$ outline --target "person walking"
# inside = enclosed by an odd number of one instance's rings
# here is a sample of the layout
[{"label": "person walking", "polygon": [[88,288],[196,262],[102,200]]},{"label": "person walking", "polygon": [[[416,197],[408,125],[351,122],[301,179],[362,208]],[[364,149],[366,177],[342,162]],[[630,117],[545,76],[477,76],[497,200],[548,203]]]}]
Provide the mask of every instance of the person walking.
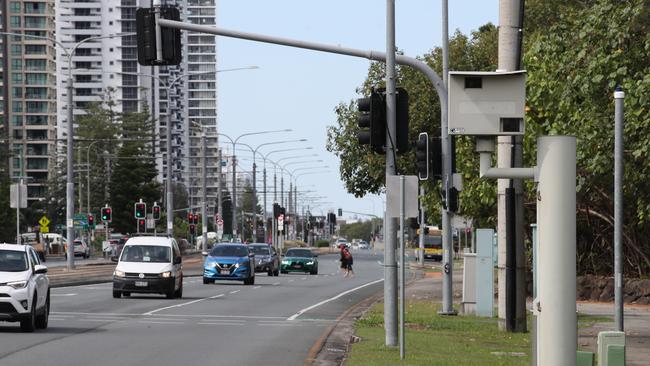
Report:
[{"label": "person walking", "polygon": [[345,272],[344,278],[345,277],[352,277],[354,276],[354,272],[352,268],[353,262],[353,258],[349,250],[345,244],[341,244],[341,267]]},{"label": "person walking", "polygon": [[341,272],[345,272],[347,275],[347,260],[344,253],[345,244],[339,244],[340,256],[340,263],[341,261],[340,270]]}]

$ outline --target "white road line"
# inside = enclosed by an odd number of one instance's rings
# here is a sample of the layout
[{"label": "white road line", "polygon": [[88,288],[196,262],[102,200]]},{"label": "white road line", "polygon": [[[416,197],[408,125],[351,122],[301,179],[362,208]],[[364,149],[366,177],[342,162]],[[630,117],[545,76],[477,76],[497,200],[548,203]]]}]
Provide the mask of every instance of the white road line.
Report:
[{"label": "white road line", "polygon": [[67,297],[79,295],[76,293],[68,293],[66,294],[52,294],[49,296],[56,297]]},{"label": "white road line", "polygon": [[[280,316],[267,316],[245,315],[233,315],[203,314],[156,314],[156,317],[173,319],[178,318],[185,320],[185,318],[214,318],[216,319],[227,318],[256,319],[282,319],[286,320],[286,317]],[[138,313],[92,313],[70,312],[51,312],[49,316],[64,317],[91,316],[120,316],[132,318],[137,318],[142,316],[144,314]],[[224,294],[220,294],[212,297],[215,298],[224,296]]]},{"label": "white road line", "polygon": [[278,282],[276,282],[271,285],[275,286],[280,285],[280,283]]},{"label": "white road line", "polygon": [[228,319],[201,319],[200,322],[209,323],[221,322],[234,323],[243,323],[247,322],[246,320]]},{"label": "white road line", "polygon": [[256,325],[261,326],[279,326],[286,327],[297,326],[301,326],[301,324],[299,323],[285,323],[283,324],[279,323],[273,324],[261,323]]},{"label": "white road line", "polygon": [[243,326],[246,324],[244,323],[236,323],[218,322],[199,322],[198,325],[222,325],[239,326]]},{"label": "white road line", "polygon": [[224,296],[224,294],[219,294],[214,296],[203,298],[191,301],[184,303],[164,307],[157,309],[141,314],[142,315],[151,315],[157,312],[173,308],[176,308],[196,303],[209,299],[213,299],[218,298]]},{"label": "white road line", "polygon": [[343,292],[335,296],[325,300],[303,309],[299,311],[295,314],[286,319],[288,320],[295,320],[297,317],[306,312],[322,305],[326,303],[337,299],[350,293],[365,287],[384,281],[383,279],[378,279],[380,280],[373,281],[357,287]]},{"label": "white road line", "polygon": [[167,321],[167,322],[156,321],[152,321],[142,320],[143,321],[138,321],[139,323],[152,324],[161,324],[172,325],[176,325],[185,324],[182,322],[171,322]]},{"label": "white road line", "polygon": [[234,294],[239,292],[242,290],[233,290],[235,291],[230,291],[230,294]]},{"label": "white road line", "polygon": [[296,280],[292,279],[287,282],[293,282]]},{"label": "white road line", "polygon": [[256,286],[251,289],[258,289],[262,287],[260,286]]}]

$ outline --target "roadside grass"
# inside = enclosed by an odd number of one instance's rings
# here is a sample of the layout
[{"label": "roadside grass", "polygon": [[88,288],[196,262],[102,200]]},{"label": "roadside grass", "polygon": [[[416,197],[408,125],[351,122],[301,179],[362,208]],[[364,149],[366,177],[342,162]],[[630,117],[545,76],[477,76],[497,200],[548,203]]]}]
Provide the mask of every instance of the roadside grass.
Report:
[{"label": "roadside grass", "polygon": [[592,326],[597,323],[601,323],[614,322],[613,317],[608,316],[592,315],[581,313],[577,313],[578,324],[578,328],[588,328]]},{"label": "roadside grass", "polygon": [[509,333],[498,331],[497,318],[480,318],[473,316],[437,316],[440,306],[429,301],[407,302],[406,316],[405,349],[406,358],[402,362],[399,358],[399,348],[385,348],[385,335],[383,327],[383,304],[377,304],[362,318],[355,323],[356,335],[361,338],[360,342],[352,345],[347,365],[351,366],[386,365],[434,365],[473,366],[478,365],[493,366],[530,365],[530,333]]}]

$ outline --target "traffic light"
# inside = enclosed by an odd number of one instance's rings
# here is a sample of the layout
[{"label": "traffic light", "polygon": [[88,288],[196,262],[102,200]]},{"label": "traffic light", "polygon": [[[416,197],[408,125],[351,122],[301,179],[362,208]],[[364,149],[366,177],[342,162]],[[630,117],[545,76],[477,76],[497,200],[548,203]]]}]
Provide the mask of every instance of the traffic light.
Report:
[{"label": "traffic light", "polygon": [[94,229],[95,227],[94,216],[92,214],[88,214],[87,219],[88,224],[89,228]]},{"label": "traffic light", "polygon": [[341,217],[342,216],[342,212],[343,212],[341,208],[339,208],[338,211],[338,216]]},{"label": "traffic light", "polygon": [[458,199],[458,195],[459,191],[454,187],[449,187],[446,193],[444,189],[442,190],[443,202],[443,207],[447,210],[451,212],[458,212],[459,208]]},{"label": "traffic light", "polygon": [[189,224],[193,224],[194,222],[194,214],[190,213],[188,213],[187,219]]},{"label": "traffic light", "polygon": [[418,220],[418,218],[410,218],[409,221],[409,227],[412,229],[418,229],[420,226]]},{"label": "traffic light", "polygon": [[357,119],[357,124],[359,128],[357,135],[358,140],[360,145],[370,145],[373,152],[381,154],[385,154],[386,134],[386,112],[385,99],[383,95],[372,89],[370,96],[365,98],[361,98],[357,100],[359,113]]},{"label": "traffic light", "polygon": [[112,220],[112,212],[110,207],[105,207],[101,208],[101,220],[104,222],[111,222]]},{"label": "traffic light", "polygon": [[273,216],[276,220],[279,217],[280,213],[280,205],[278,203],[274,203],[273,206]]},{"label": "traffic light", "polygon": [[135,207],[134,210],[135,218],[138,219],[144,219],[146,216],[146,203],[141,202],[137,202],[134,206]]},{"label": "traffic light", "polygon": [[418,176],[420,180],[428,180],[429,176],[429,140],[428,133],[424,132],[419,134],[418,139],[416,143],[416,165]]},{"label": "traffic light", "polygon": [[195,235],[196,233],[196,226],[195,224],[191,224],[190,223],[189,228],[190,235]]},{"label": "traffic light", "polygon": [[156,204],[155,203],[152,207],[152,215],[154,220],[159,220],[160,218],[161,211],[160,210],[160,206],[159,206]]},{"label": "traffic light", "polygon": [[[181,58],[181,43],[180,30],[164,27],[160,27],[161,33],[162,60],[157,60],[156,34],[155,13],[157,8],[140,8],[136,10],[136,36],[138,55],[138,63],[144,66],[165,65],[176,65],[180,64]],[[163,6],[159,8],[160,12],[160,19],[180,21],[180,12],[176,7],[170,6]]]},{"label": "traffic light", "polygon": [[424,230],[424,234],[427,235],[428,235],[430,231],[429,227],[426,227],[425,225]]},{"label": "traffic light", "polygon": [[138,219],[138,227],[144,229],[145,229],[145,219]]},{"label": "traffic light", "polygon": [[196,225],[197,223],[198,225],[199,220],[199,216],[198,214],[194,214],[193,217],[193,219],[192,223]]},{"label": "traffic light", "polygon": [[409,136],[408,137],[409,130],[409,96],[407,91],[402,88],[397,88],[396,103],[396,154],[400,155],[410,151]]}]

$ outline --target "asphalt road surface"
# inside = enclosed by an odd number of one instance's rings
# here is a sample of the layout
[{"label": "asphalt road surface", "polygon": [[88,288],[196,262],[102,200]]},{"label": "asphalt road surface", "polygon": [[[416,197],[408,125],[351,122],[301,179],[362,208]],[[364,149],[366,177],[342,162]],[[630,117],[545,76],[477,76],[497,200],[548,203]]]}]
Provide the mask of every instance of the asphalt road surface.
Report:
[{"label": "asphalt road surface", "polygon": [[92,366],[111,365],[302,365],[312,347],[323,335],[325,331],[346,309],[383,288],[383,270],[378,261],[384,258],[365,252],[354,252],[356,277],[344,279],[338,271],[338,255],[323,255],[319,257],[319,275],[287,274],[269,278],[265,273],[257,273],[255,286],[245,286],[238,282],[223,281],[208,285],[203,285],[201,277],[186,277],[184,281],[184,298],[169,300],[160,295],[133,295],[129,298],[114,299],[111,292],[112,284],[108,283],[52,289],[50,322],[48,329],[29,333],[21,333],[18,323],[0,323],[0,365],[7,366],[41,365]]}]

